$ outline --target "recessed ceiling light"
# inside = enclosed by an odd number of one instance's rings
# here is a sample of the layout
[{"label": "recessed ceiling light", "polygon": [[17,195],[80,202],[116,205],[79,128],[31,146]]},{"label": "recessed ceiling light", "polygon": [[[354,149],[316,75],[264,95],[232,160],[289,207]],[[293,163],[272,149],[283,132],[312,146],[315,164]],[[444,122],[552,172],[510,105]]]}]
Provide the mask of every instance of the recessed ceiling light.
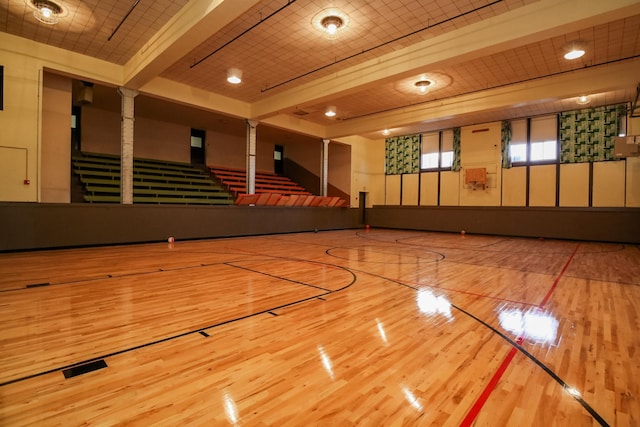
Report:
[{"label": "recessed ceiling light", "polygon": [[585,95],[582,96],[575,102],[580,105],[585,105],[590,103],[591,101],[589,97]]},{"label": "recessed ceiling light", "polygon": [[330,117],[335,117],[337,113],[336,107],[334,106],[328,106],[325,112],[325,116]]},{"label": "recessed ceiling light", "polygon": [[585,55],[585,41],[576,40],[568,43],[564,48],[566,52],[563,57],[568,60],[571,60],[579,58]]},{"label": "recessed ceiling light", "polygon": [[383,135],[388,136],[390,133],[391,132],[387,129],[384,129],[382,132]]},{"label": "recessed ceiling light", "polygon": [[227,70],[227,80],[228,82],[233,84],[237,84],[241,83],[242,79],[242,71],[236,68],[232,68]]}]

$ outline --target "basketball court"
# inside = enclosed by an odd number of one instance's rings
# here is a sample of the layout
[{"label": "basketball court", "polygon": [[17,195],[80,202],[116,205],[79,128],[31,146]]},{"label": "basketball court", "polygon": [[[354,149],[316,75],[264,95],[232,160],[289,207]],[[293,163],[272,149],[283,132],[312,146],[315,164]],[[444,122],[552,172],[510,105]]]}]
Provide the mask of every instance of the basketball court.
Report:
[{"label": "basketball court", "polygon": [[382,229],[361,229],[121,246],[6,253],[0,255],[0,318],[4,329],[0,351],[0,425],[8,425],[426,425],[585,425],[636,425],[640,422],[638,334],[640,330],[640,247],[631,245]]}]

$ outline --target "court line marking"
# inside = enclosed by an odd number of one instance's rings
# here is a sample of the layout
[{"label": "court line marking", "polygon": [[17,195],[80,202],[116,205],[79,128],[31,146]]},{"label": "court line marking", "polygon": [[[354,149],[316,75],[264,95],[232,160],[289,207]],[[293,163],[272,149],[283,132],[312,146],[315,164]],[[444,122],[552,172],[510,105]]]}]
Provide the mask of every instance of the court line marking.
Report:
[{"label": "court line marking", "polygon": [[[541,368],[566,390],[570,388],[561,378],[539,360],[521,346],[524,337],[519,337],[514,341],[498,330],[470,313],[457,306],[452,304],[453,307],[476,320],[493,331],[511,344],[512,348],[507,355],[465,417],[460,425],[462,427],[467,427],[472,425],[514,358],[516,349],[535,363]],[[577,244],[573,252],[556,278],[554,282],[542,301],[537,307],[541,309],[546,305],[575,255],[581,244]],[[583,398],[572,393],[568,393],[581,404],[601,426],[610,426]]]},{"label": "court line marking", "polygon": [[[494,375],[466,416],[461,426],[467,427],[471,425],[477,416],[482,407],[496,386],[518,351],[524,355],[544,371],[564,389],[568,392],[572,388],[554,372],[543,363],[524,348],[521,344],[524,340],[524,337],[518,337],[514,340],[479,318],[463,309],[455,304],[451,304],[452,307],[483,325],[509,343],[512,347]],[[601,426],[608,427],[609,425],[583,398],[572,393],[569,393]],[[401,280],[390,278],[373,273],[354,269],[355,271],[389,281],[411,289],[415,291],[420,291],[419,287],[407,283]],[[566,264],[567,266],[573,258],[573,253],[571,257]],[[540,308],[544,305],[529,304]],[[574,251],[574,255],[580,245],[578,244]],[[437,289],[442,289],[444,288],[431,287]],[[565,267],[562,271],[566,271]]]},{"label": "court line marking", "polygon": [[[114,351],[104,355],[97,356],[84,360],[61,366],[10,380],[0,383],[0,387],[9,385],[52,373],[67,370],[82,365],[115,356],[183,337],[194,334],[199,334],[204,331],[222,326],[264,314],[268,314],[272,311],[292,306],[316,299],[320,297],[344,290],[355,284],[357,280],[357,276],[347,268],[338,265],[306,260],[299,260],[292,258],[285,258],[289,260],[312,263],[320,265],[324,265],[345,271],[351,274],[352,278],[351,282],[341,288],[334,290],[329,290],[320,294],[301,299],[246,315],[229,319],[196,329],[176,334],[146,343],[119,350]],[[288,280],[283,278],[281,280]]]}]

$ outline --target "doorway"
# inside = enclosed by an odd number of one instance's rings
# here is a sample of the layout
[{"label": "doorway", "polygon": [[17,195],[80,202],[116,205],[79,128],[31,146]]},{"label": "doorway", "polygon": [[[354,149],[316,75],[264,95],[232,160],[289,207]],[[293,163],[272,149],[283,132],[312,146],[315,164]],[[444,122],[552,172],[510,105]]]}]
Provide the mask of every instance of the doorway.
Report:
[{"label": "doorway", "polygon": [[206,132],[203,130],[195,129],[191,129],[191,163],[195,165],[205,165],[205,138]]},{"label": "doorway", "polygon": [[284,147],[281,145],[275,145],[274,148],[274,170],[275,174],[279,175],[283,175],[284,173],[284,154],[283,156]]},{"label": "doorway", "polygon": [[367,192],[359,192],[359,207],[361,214],[361,218],[362,224],[367,224],[366,217],[366,204]]}]

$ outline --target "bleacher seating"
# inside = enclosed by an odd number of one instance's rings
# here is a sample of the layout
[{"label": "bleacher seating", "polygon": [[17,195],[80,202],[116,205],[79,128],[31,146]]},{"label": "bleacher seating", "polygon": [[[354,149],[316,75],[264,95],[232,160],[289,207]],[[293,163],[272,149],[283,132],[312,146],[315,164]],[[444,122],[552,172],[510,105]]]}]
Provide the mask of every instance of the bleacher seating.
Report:
[{"label": "bleacher seating", "polygon": [[[273,173],[256,171],[255,180],[255,193],[273,193],[286,196],[295,195],[312,195],[307,190],[297,183],[287,177],[277,175]],[[228,191],[237,195],[246,192],[246,173],[244,170],[221,167],[211,167],[210,165],[209,169],[218,180],[227,187]]]},{"label": "bleacher seating", "polygon": [[235,204],[239,205],[260,206],[282,206],[305,207],[346,207],[346,201],[339,197],[331,196],[299,195],[283,195],[275,193],[261,193],[259,194],[239,194],[236,199]]},{"label": "bleacher seating", "polygon": [[[156,160],[134,158],[133,183],[133,203],[175,204],[229,205],[234,203],[233,197],[222,186],[218,185],[202,170],[188,164]],[[84,188],[84,200],[93,203],[120,203],[120,171],[121,165],[119,156],[90,153],[83,153],[72,157],[73,168],[74,172],[79,178]]]}]

